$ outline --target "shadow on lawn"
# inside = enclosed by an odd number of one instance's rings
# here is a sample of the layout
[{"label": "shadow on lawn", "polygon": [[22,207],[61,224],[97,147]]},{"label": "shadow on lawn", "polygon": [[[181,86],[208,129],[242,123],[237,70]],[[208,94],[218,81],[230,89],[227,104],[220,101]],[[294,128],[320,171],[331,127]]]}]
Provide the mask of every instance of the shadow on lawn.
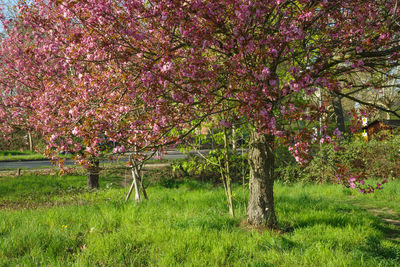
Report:
[{"label": "shadow on lawn", "polygon": [[[93,191],[88,189],[86,185],[86,176],[78,175],[68,175],[64,176],[48,175],[27,175],[29,176],[12,177],[0,178],[0,209],[9,206],[19,206],[27,203],[32,206],[38,205],[52,201],[55,198],[62,202],[68,203],[69,199],[75,198],[82,194]],[[100,176],[100,190],[107,190],[113,188],[118,188],[122,187],[120,184],[121,178],[116,176]],[[18,205],[9,205],[9,203],[18,203]]]},{"label": "shadow on lawn", "polygon": [[[398,224],[389,223],[382,214],[374,213],[362,207],[355,205],[350,201],[343,200],[341,201],[335,201],[331,199],[318,197],[313,197],[306,195],[298,196],[280,196],[276,197],[276,202],[279,206],[279,209],[285,213],[289,213],[296,214],[296,220],[293,225],[293,229],[307,228],[319,225],[327,225],[336,228],[345,228],[350,226],[355,229],[366,224],[376,230],[375,233],[368,236],[363,245],[358,248],[366,257],[378,257],[393,260],[400,263],[400,244],[399,240],[400,236],[400,230]],[[399,218],[397,214],[390,214],[392,218]],[[372,223],[371,225],[365,218],[368,218]],[[385,237],[383,240],[381,236]]]},{"label": "shadow on lawn", "polygon": [[299,196],[280,196],[276,197],[276,202],[279,208],[286,213],[299,214],[302,216],[296,216],[296,220],[293,226],[295,228],[302,228],[311,227],[315,225],[323,224],[335,227],[345,227],[349,225],[354,226],[361,225],[362,222],[354,219],[354,213],[359,213],[360,209],[356,207],[353,207],[344,203],[334,202],[328,199],[311,197],[307,195],[301,195]]},{"label": "shadow on lawn", "polygon": [[[395,240],[387,239],[386,240],[386,244],[382,244],[382,240],[377,238],[373,236],[370,236],[367,240],[366,245],[360,248],[360,250],[369,256],[376,258],[380,258],[391,259],[396,261],[400,263],[400,249],[399,251],[400,242]],[[375,227],[380,230],[380,231],[384,233],[391,230],[389,229],[391,228],[383,227],[379,225]]]}]

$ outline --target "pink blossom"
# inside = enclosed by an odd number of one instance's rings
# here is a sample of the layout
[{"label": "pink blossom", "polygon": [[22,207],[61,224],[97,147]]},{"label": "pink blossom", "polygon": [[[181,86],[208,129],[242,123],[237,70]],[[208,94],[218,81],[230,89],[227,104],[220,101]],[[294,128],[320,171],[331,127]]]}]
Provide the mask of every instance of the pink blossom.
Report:
[{"label": "pink blossom", "polygon": [[232,124],[225,119],[220,120],[220,123],[223,127],[228,128],[232,126]]},{"label": "pink blossom", "polygon": [[336,128],[333,133],[333,135],[337,136],[337,138],[340,138],[342,135],[339,129],[337,128]]},{"label": "pink blossom", "polygon": [[158,133],[160,130],[160,126],[158,124],[154,124],[153,129],[153,131],[154,133]]},{"label": "pink blossom", "polygon": [[116,146],[115,148],[114,146],[113,153],[115,154],[120,153],[122,153],[126,152],[125,146]]},{"label": "pink blossom", "polygon": [[261,80],[265,80],[270,74],[270,72],[269,68],[265,67],[262,71],[261,75],[260,76]]},{"label": "pink blossom", "polygon": [[168,62],[162,66],[161,69],[162,72],[166,72],[172,69],[172,65],[173,66],[171,62]]},{"label": "pink blossom", "polygon": [[270,86],[274,86],[273,87],[277,86],[277,80],[274,79],[269,81]]},{"label": "pink blossom", "polygon": [[78,135],[80,132],[78,128],[79,127],[75,127],[72,131],[73,136],[74,135]]}]

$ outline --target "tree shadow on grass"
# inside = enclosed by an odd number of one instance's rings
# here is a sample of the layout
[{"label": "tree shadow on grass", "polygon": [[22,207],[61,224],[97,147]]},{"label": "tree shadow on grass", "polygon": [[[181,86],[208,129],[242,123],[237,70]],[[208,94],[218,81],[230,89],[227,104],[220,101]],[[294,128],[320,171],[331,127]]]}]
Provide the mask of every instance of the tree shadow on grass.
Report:
[{"label": "tree shadow on grass", "polygon": [[107,175],[105,176],[101,175],[99,179],[100,185],[100,189],[105,188],[110,188],[108,187],[116,188],[120,188],[127,187],[124,185],[126,185],[130,186],[131,178],[127,179],[117,175]]},{"label": "tree shadow on grass", "polygon": [[163,178],[158,181],[153,183],[154,185],[158,185],[165,188],[172,189],[184,188],[184,189],[189,191],[204,190],[208,190],[215,189],[215,187],[212,183],[208,182],[200,182],[196,180],[186,179],[178,179],[166,177]]},{"label": "tree shadow on grass", "polygon": [[345,203],[333,202],[332,200],[320,198],[316,198],[305,195],[301,195],[299,196],[280,196],[276,197],[277,208],[281,210],[284,213],[293,214],[296,218],[293,227],[296,228],[302,228],[311,227],[315,225],[323,224],[335,227],[344,227],[349,225],[356,226],[362,224],[358,220],[354,220],[354,214],[361,211],[359,208],[344,204]]},{"label": "tree shadow on grass", "polygon": [[[359,248],[361,252],[371,257],[376,258],[381,258],[395,261],[397,264],[397,266],[400,266],[400,242],[394,240],[386,239],[384,244],[382,243],[382,239],[374,237],[375,236],[370,236],[367,240],[365,245]],[[390,230],[383,226],[379,225],[375,228],[385,233]]]},{"label": "tree shadow on grass", "polygon": [[[337,201],[328,198],[314,197],[303,195],[298,196],[280,196],[276,197],[277,207],[282,213],[292,215],[296,218],[293,224],[294,229],[306,228],[310,228],[316,225],[326,225],[331,227],[344,229],[350,226],[355,229],[359,227],[366,226],[375,230],[373,234],[369,235],[365,241],[357,248],[365,257],[380,258],[396,263],[400,263],[400,243],[398,239],[400,235],[400,231],[384,220],[384,217],[374,214],[369,211],[344,200],[342,201]],[[397,218],[398,215],[390,214]]]},{"label": "tree shadow on grass", "polygon": [[[13,209],[47,207],[62,205],[80,204],[87,204],[86,200],[79,197],[94,190],[87,190],[86,180],[86,176],[76,175],[68,175],[63,177],[48,175],[28,175],[30,176],[12,177],[3,178],[0,184],[0,210],[5,209]],[[118,177],[100,177],[100,190],[107,190],[111,188],[118,188]]]},{"label": "tree shadow on grass", "polygon": [[[367,240],[367,245],[361,248],[361,250],[370,255],[374,257],[379,257],[387,259],[391,259],[395,261],[400,267],[400,232],[399,221],[394,219],[388,219],[388,214],[378,213],[380,214],[374,214],[374,222],[371,226],[384,235],[385,239],[385,243],[382,243],[382,239],[379,239],[371,237]],[[390,214],[391,217],[398,219],[398,215]],[[370,211],[366,210],[366,212],[371,213]]]}]

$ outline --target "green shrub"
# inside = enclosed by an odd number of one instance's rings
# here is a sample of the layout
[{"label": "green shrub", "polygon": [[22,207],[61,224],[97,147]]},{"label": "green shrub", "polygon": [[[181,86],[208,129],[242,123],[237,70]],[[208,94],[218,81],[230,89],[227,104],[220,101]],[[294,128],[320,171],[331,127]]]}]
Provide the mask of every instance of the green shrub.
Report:
[{"label": "green shrub", "polygon": [[350,171],[361,175],[366,178],[383,179],[394,179],[400,177],[400,135],[391,135],[382,140],[375,138],[367,142],[361,139],[345,139],[340,141],[341,150],[335,151],[335,144],[323,144],[321,147],[317,146],[313,148],[313,153],[312,158],[307,166],[301,166],[297,163],[286,149],[281,148],[277,150],[277,166],[275,170],[276,178],[288,183],[296,181],[311,182],[336,182],[335,172],[338,166],[342,166]]},{"label": "green shrub", "polygon": [[[190,177],[204,181],[217,182],[221,180],[219,169],[219,166],[212,163],[218,163],[218,158],[220,159],[222,164],[224,164],[224,160],[222,154],[224,149],[216,149],[210,151],[206,156],[208,160],[207,160],[200,156],[193,154],[189,154],[189,158],[187,160],[178,162],[172,165],[174,173],[178,173],[182,176]],[[240,153],[240,151],[230,151],[229,157],[231,177],[233,181],[241,181],[246,180],[249,171],[249,167],[247,161],[247,153]]]}]

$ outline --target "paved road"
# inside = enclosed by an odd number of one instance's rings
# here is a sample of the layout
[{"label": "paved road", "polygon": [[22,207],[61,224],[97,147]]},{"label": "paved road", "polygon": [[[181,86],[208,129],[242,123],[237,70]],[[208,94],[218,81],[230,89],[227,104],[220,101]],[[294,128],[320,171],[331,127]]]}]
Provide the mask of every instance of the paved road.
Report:
[{"label": "paved road", "polygon": [[[51,162],[48,160],[38,160],[36,161],[28,161],[6,162],[0,162],[0,170],[3,169],[15,169],[19,168],[24,169],[33,169],[53,166]],[[177,151],[168,151],[168,154],[164,155],[162,159],[181,159],[186,157],[185,155]],[[74,161],[67,159],[69,160],[65,160],[65,164],[63,165],[70,165],[68,166],[74,165]],[[121,162],[126,162],[128,158],[124,158],[119,160]],[[205,153],[209,152],[207,151],[209,150],[203,150],[200,152]],[[109,161],[102,161],[102,163],[105,162],[111,162]]]}]

